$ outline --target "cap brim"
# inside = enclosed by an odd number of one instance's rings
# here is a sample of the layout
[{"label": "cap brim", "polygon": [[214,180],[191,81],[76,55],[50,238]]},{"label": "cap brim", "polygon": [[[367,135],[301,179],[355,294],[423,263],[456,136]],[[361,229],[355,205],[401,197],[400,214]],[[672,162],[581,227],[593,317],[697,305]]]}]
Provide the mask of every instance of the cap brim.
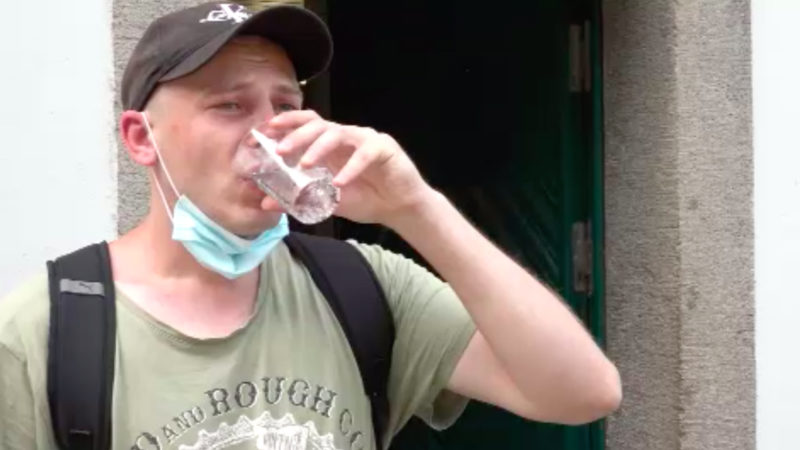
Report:
[{"label": "cap brim", "polygon": [[325,23],[314,14],[303,8],[291,5],[279,5],[269,7],[255,14],[231,30],[221,34],[196,50],[159,79],[163,82],[176,79],[192,73],[214,57],[219,50],[235,37],[245,35],[254,35],[263,37],[281,46],[286,52],[294,66],[298,80],[309,80],[326,70],[331,61],[333,52],[332,39]]}]

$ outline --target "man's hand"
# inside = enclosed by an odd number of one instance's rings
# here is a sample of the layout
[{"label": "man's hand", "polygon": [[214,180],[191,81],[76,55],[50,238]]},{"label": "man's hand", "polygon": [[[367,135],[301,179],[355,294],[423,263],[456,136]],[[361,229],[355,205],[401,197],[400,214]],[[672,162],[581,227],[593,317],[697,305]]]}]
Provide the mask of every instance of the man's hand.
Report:
[{"label": "man's hand", "polygon": [[[299,160],[301,167],[326,166],[334,173],[334,184],[342,189],[341,202],[336,211],[336,215],[362,223],[378,223],[389,226],[395,216],[411,210],[431,194],[432,189],[423,179],[416,167],[396,141],[392,137],[369,128],[342,125],[322,119],[316,112],[309,110],[281,113],[269,122],[267,136],[279,140],[278,153],[290,162]],[[262,206],[269,209],[272,205],[273,200],[266,198]]]}]

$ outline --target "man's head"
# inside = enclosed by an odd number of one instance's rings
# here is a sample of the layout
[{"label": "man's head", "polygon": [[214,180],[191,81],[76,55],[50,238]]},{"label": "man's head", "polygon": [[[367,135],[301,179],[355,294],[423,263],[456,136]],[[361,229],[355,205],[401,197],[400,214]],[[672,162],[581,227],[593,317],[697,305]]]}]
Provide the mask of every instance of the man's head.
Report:
[{"label": "man's head", "polygon": [[[210,3],[170,14],[153,22],[137,46],[126,68],[121,89],[123,109],[120,126],[123,140],[135,162],[150,167],[170,199],[174,198],[158,161],[155,145],[159,147],[165,165],[180,193],[186,195],[215,221],[237,234],[256,234],[275,224],[278,214],[261,211],[260,204],[263,195],[253,183],[236,176],[230,165],[238,143],[250,128],[284,111],[301,108],[302,98],[298,81],[314,77],[327,67],[332,53],[330,36],[324,23],[310,12],[298,7],[281,5],[251,15],[243,7],[230,3]],[[146,112],[156,144],[149,138],[142,112]]]}]

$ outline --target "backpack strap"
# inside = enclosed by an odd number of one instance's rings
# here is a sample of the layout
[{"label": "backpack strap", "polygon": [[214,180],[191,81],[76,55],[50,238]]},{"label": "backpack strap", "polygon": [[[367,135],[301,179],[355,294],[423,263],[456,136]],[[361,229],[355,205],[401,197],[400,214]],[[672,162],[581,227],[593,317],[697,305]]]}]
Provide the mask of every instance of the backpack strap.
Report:
[{"label": "backpack strap", "polygon": [[340,323],[355,356],[365,391],[370,401],[373,426],[377,449],[381,447],[389,416],[389,407],[387,390],[392,351],[395,336],[394,321],[382,288],[369,264],[359,250],[350,244],[339,240],[291,232],[284,240],[293,255],[305,265],[318,288],[327,300]]},{"label": "backpack strap", "polygon": [[48,345],[47,388],[54,433],[60,450],[105,450],[111,447],[111,408],[114,367],[116,319],[115,314],[115,294],[107,243],[101,242],[48,262],[50,305],[50,319]]}]

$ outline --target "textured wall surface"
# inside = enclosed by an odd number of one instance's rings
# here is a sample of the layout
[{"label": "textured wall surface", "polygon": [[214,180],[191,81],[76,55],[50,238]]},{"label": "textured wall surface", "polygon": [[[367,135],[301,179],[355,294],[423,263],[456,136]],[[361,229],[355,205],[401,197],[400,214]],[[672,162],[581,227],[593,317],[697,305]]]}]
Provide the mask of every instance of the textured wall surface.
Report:
[{"label": "textured wall surface", "polygon": [[675,67],[675,41],[674,16],[671,2],[642,2],[631,0],[604,2],[606,177],[606,200],[607,340],[610,353],[619,366],[623,380],[624,404],[619,413],[609,420],[608,441],[610,449],[679,449],[679,427],[680,386],[679,221],[677,110]]},{"label": "textured wall surface", "polygon": [[753,329],[753,205],[749,1],[727,0],[715,2],[605,2],[606,151],[608,331],[609,351],[621,367],[626,397],[621,412],[610,420],[608,442],[611,449],[679,449],[754,448],[755,412],[755,387]]},{"label": "textured wall surface", "polygon": [[755,448],[754,270],[753,187],[752,104],[749,0],[727,0],[712,2],[681,2],[676,15],[678,52],[677,57],[678,98],[681,289],[682,449],[728,448],[745,449]]}]

